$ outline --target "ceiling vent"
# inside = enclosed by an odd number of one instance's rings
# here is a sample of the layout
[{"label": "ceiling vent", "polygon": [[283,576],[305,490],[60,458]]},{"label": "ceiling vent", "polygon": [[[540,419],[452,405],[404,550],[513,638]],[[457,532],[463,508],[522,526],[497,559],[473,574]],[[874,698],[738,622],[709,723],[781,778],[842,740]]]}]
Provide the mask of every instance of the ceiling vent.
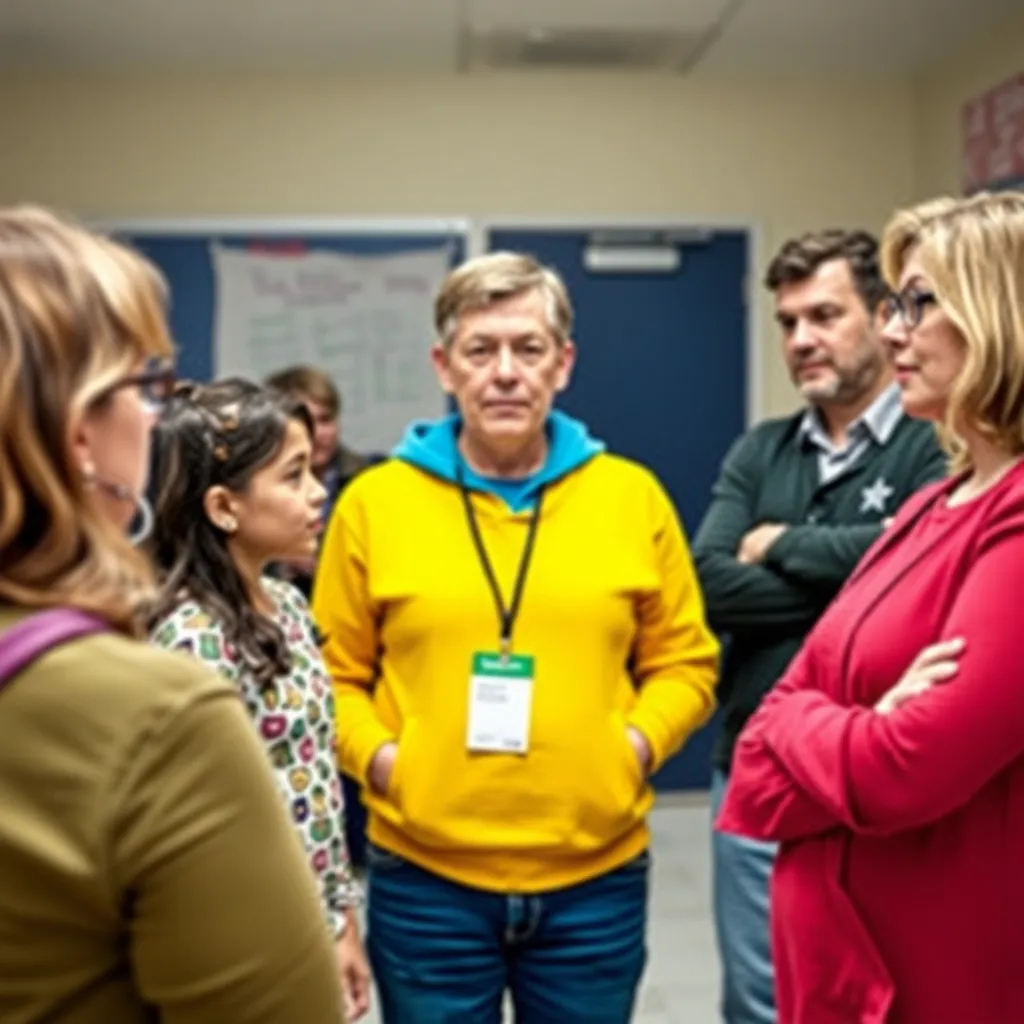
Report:
[{"label": "ceiling vent", "polygon": [[466,64],[470,70],[570,70],[593,71],[625,70],[630,71],[659,70],[673,71],[685,69],[703,42],[704,32],[643,31],[587,29],[552,29],[542,31],[470,30],[466,42]]}]

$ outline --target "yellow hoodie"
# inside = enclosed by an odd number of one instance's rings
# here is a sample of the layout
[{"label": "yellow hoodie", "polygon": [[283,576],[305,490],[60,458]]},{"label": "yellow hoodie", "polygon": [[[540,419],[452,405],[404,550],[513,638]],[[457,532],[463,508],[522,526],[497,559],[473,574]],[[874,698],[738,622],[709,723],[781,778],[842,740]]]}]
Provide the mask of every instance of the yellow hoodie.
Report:
[{"label": "yellow hoodie", "polygon": [[[471,753],[466,742],[470,670],[474,653],[498,650],[498,614],[470,534],[459,488],[450,481],[398,458],[366,471],[347,487],[331,518],[320,560],[312,610],[326,638],[324,653],[334,680],[341,765],[365,786],[372,755],[387,741],[398,741],[397,760],[386,797],[366,791],[371,841],[455,882],[494,891],[534,892],[578,883],[616,868],[644,850],[649,840],[645,817],[654,799],[626,733],[631,724],[650,742],[655,769],[707,720],[712,710],[719,647],[705,623],[702,600],[680,524],[667,496],[650,472],[621,458],[599,453],[548,486],[514,636],[514,651],[535,658],[529,750],[524,754]],[[515,512],[494,494],[472,493],[481,534],[507,605],[529,526],[530,511]]]}]

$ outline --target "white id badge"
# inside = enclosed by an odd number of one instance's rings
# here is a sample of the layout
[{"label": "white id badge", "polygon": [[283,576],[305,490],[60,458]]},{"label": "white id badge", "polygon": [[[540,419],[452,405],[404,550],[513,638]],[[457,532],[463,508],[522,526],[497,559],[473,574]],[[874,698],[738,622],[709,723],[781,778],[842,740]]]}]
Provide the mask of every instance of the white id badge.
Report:
[{"label": "white id badge", "polygon": [[469,692],[467,747],[472,752],[521,753],[528,752],[534,676],[534,658],[523,655],[503,655],[480,652],[473,655]]}]

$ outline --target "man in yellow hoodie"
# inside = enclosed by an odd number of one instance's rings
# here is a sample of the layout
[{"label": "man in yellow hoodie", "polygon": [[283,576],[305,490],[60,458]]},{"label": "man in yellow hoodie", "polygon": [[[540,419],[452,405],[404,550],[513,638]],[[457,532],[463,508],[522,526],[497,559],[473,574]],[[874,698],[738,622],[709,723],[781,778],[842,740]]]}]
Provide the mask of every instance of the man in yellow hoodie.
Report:
[{"label": "man in yellow hoodie", "polygon": [[608,453],[579,423],[552,408],[555,395],[568,385],[575,358],[570,299],[558,275],[525,256],[500,252],[468,261],[449,275],[436,299],[434,366],[458,412],[438,422],[414,424],[388,462],[366,471],[345,491],[331,518],[319,565],[313,602],[335,684],[341,766],[364,785],[370,814],[368,943],[386,1024],[461,1020],[500,1024],[503,993],[510,989],[520,1024],[627,1024],[645,963],[649,833],[645,819],[654,799],[647,779],[711,715],[718,658],[678,516],[650,471]]}]

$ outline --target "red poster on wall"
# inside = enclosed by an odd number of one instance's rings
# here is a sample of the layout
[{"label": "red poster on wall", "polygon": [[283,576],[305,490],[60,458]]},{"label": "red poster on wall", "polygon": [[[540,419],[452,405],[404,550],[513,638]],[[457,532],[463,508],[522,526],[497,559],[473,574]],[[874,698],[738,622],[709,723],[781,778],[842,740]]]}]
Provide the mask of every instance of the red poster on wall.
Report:
[{"label": "red poster on wall", "polygon": [[971,192],[984,187],[1004,185],[1024,178],[1024,71],[967,103],[962,112],[962,184],[965,192]]}]

